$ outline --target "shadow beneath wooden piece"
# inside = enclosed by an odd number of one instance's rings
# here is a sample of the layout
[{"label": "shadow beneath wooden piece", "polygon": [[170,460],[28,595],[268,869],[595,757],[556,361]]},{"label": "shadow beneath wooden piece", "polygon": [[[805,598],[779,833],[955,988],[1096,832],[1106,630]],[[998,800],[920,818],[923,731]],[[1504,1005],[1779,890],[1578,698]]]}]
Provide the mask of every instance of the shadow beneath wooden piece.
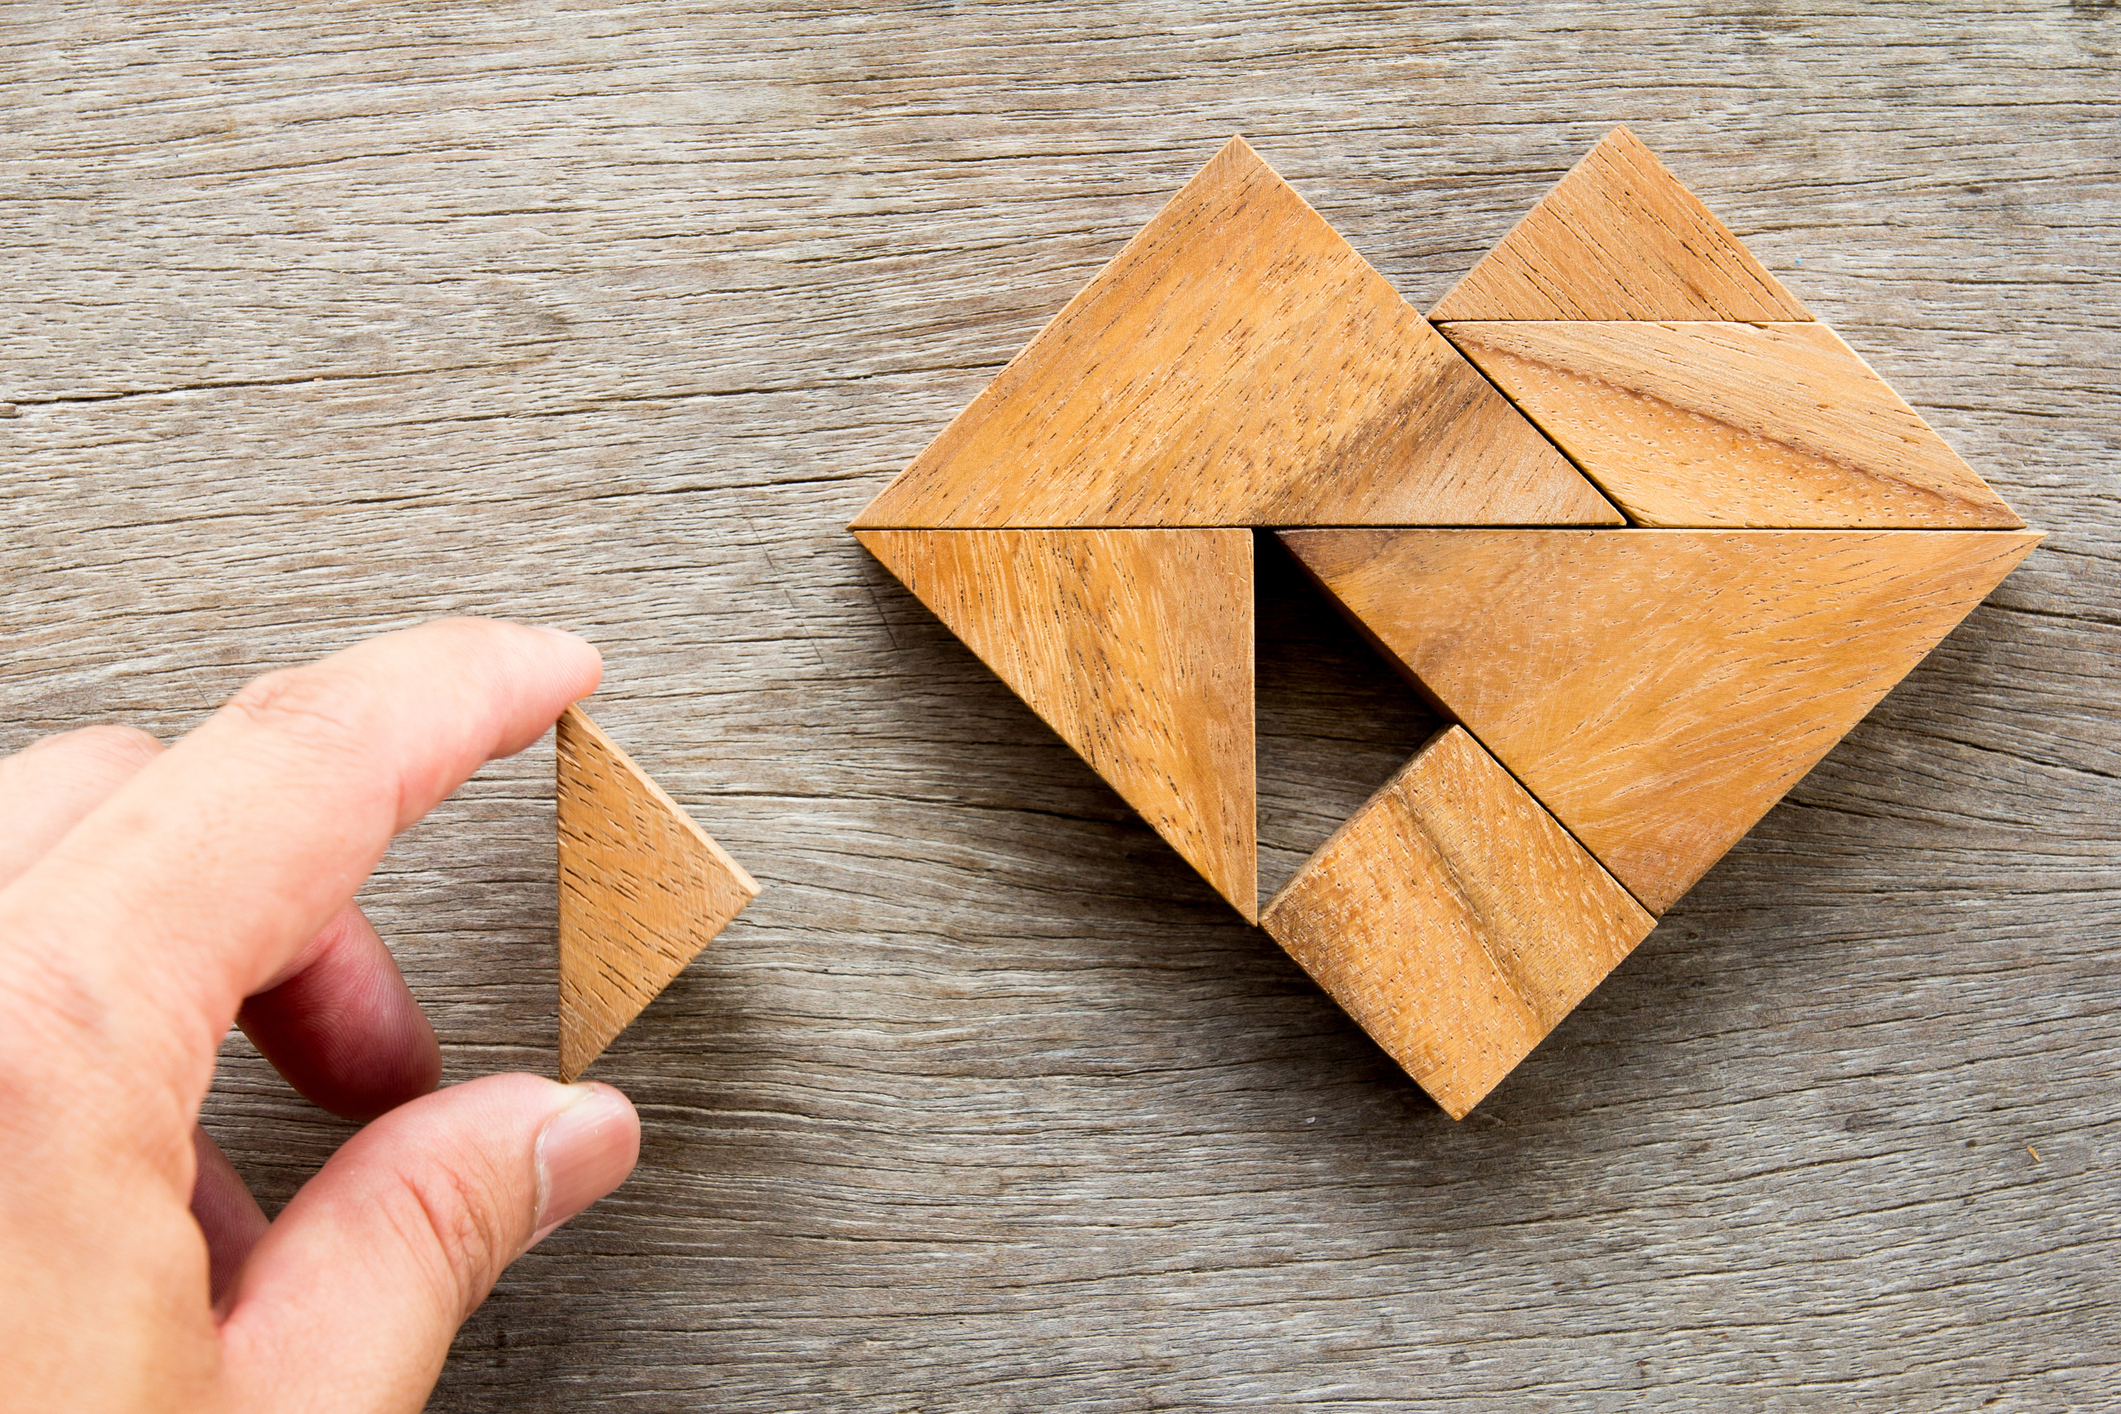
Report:
[{"label": "shadow beneath wooden piece", "polygon": [[1418,696],[1396,667],[1368,644],[1272,534],[1260,533],[1255,543],[1255,690],[1261,898],[1272,897],[1318,847],[1392,777],[1445,721]]}]

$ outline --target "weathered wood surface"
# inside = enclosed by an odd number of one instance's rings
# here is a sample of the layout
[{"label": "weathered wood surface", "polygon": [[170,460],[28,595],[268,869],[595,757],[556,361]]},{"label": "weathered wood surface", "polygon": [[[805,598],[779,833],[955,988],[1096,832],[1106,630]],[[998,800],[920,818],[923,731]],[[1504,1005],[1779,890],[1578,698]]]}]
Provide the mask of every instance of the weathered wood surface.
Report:
[{"label": "weathered wood surface", "polygon": [[[438,1410],[1359,1408],[2033,1410],[2098,1406],[2119,1385],[2121,930],[2121,536],[2121,296],[2111,238],[2121,180],[2121,7],[1733,4],[1322,9],[1303,5],[526,9],[109,11],[18,4],[0,18],[0,307],[6,315],[0,439],[0,747],[96,719],[179,733],[251,673],[446,610],[537,615],[589,632],[608,654],[596,715],[766,889],[598,1063],[641,1104],[648,1128],[635,1180],[517,1265],[462,1337]],[[1261,933],[1248,927],[840,529],[1236,129],[1420,309],[1430,306],[1614,121],[1628,121],[1813,313],[1835,325],[2048,540],[1461,1126],[1450,1121]],[[553,1063],[553,763],[543,747],[491,769],[396,847],[363,898],[439,1025],[453,1076]],[[1434,723],[1262,547],[1261,847],[1271,889],[1425,738]],[[343,1137],[233,1042],[208,1121],[271,1208]]]}]

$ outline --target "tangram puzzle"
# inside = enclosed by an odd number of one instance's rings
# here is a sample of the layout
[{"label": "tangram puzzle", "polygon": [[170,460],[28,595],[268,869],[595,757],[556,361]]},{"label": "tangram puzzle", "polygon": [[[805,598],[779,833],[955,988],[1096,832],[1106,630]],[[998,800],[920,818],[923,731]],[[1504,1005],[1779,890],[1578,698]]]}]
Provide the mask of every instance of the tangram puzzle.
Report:
[{"label": "tangram puzzle", "polygon": [[[2038,538],[1832,330],[1817,321],[1631,133],[1609,135],[1423,318],[1244,143],[1234,138],[871,504],[853,526],[862,543],[1023,698],[1246,918],[1261,923],[1453,1117],[1462,1117],[1648,933],[1663,913],[2029,552]],[[1251,583],[1253,529],[1272,529],[1334,602],[1451,722],[1320,849],[1262,911],[1257,902]]]},{"label": "tangram puzzle", "polygon": [[556,726],[560,1072],[567,1081],[577,1077],[760,890],[748,873],[579,708],[569,707]]}]

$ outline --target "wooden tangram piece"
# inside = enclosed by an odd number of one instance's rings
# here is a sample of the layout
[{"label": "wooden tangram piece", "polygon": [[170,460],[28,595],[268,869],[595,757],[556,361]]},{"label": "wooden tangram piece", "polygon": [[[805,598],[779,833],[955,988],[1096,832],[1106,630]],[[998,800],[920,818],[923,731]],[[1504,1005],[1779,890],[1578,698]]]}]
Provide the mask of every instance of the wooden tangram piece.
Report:
[{"label": "wooden tangram piece", "polygon": [[2019,528],[2023,522],[1876,373],[1823,323],[1497,321],[1451,323],[1448,336],[1640,524],[1672,527]]},{"label": "wooden tangram piece", "polygon": [[1803,321],[1813,317],[1633,134],[1621,126],[1599,143],[1430,311],[1431,320],[1678,320]]},{"label": "wooden tangram piece", "polygon": [[1069,744],[1232,905],[1251,921],[1257,913],[1253,687],[1252,538],[1249,530],[1015,530],[858,531],[859,540]]},{"label": "wooden tangram piece", "polygon": [[1261,924],[1453,1118],[1461,1118],[1650,932],[1656,921],[1461,727],[1441,732],[1327,842],[1269,904]]},{"label": "wooden tangram piece", "polygon": [[1431,312],[1440,329],[1638,524],[1667,527],[1884,528],[2018,528],[2017,516],[1851,348],[1804,309],[1643,145],[1623,127],[1600,144]]},{"label": "wooden tangram piece", "polygon": [[558,855],[559,865],[560,1071],[571,1082],[760,890],[754,880],[579,708],[569,707],[556,728]]},{"label": "wooden tangram piece", "polygon": [[1381,530],[1292,530],[1281,538],[1340,605],[1451,716],[1464,725],[1651,910],[1661,914],[2013,568],[2041,537],[2031,532]]},{"label": "wooden tangram piece", "polygon": [[1147,527],[1326,524],[1620,524],[1620,516],[1543,438],[1242,140],[1235,137],[864,511],[854,528]]}]

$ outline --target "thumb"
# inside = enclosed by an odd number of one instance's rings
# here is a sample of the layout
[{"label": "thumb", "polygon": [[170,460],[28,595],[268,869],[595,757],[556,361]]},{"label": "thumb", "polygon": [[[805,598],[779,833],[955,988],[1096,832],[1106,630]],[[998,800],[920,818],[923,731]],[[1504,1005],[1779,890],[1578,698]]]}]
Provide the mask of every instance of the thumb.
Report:
[{"label": "thumb", "polygon": [[417,1099],[372,1122],[338,1151],[290,1202],[251,1253],[229,1297],[222,1329],[224,1365],[236,1409],[419,1410],[438,1376],[456,1329],[487,1295],[503,1269],[531,1244],[622,1182],[638,1157],[639,1122],[626,1097],[602,1084],[565,1086],[527,1074],[490,1076]]}]

